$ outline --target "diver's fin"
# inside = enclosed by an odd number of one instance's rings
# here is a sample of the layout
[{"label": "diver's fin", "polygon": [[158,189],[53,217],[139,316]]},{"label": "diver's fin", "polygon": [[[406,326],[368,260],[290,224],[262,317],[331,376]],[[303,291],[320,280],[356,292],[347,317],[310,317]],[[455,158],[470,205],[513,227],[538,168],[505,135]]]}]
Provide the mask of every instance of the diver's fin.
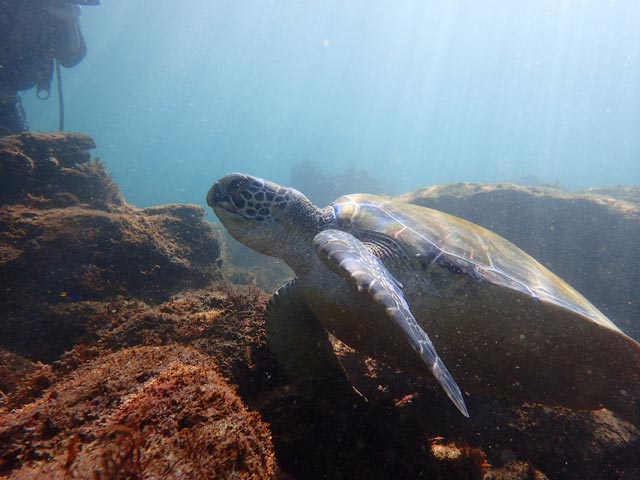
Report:
[{"label": "diver's fin", "polygon": [[284,374],[290,381],[299,382],[308,380],[347,381],[346,373],[336,357],[325,329],[317,320],[304,301],[297,285],[297,280],[293,280],[281,287],[272,297],[267,307],[266,320],[267,342]]},{"label": "diver's fin", "polygon": [[398,283],[382,263],[362,242],[352,235],[342,231],[329,229],[321,232],[314,238],[313,244],[318,256],[326,266],[346,280],[360,291],[368,294],[372,301],[383,308],[390,319],[398,326],[413,349],[430,369],[447,394],[464,416],[469,416],[461,391],[439,356],[432,342],[413,316]]}]

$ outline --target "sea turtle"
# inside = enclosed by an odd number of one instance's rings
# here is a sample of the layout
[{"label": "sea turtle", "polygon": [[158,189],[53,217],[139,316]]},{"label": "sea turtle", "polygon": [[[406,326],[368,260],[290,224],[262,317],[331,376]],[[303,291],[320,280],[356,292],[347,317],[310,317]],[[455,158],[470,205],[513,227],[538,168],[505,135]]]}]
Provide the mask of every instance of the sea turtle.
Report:
[{"label": "sea turtle", "polygon": [[254,250],[284,260],[298,277],[278,290],[271,300],[267,313],[268,343],[287,374],[297,377],[336,371],[327,331],[353,348],[399,369],[432,374],[465,417],[469,415],[456,378],[465,391],[578,408],[607,407],[635,417],[635,403],[640,397],[640,346],[574,289],[512,243],[484,228],[443,212],[401,202],[385,196],[358,194],[342,196],[325,208],[317,208],[299,191],[248,175],[232,173],[217,181],[208,192],[207,202],[232,236]]}]

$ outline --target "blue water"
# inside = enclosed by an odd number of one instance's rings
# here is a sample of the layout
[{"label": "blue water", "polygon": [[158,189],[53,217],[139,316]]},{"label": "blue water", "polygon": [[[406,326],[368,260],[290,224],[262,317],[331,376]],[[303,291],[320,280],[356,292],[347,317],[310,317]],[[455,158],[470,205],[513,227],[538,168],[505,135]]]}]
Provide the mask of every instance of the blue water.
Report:
[{"label": "blue water", "polygon": [[[91,133],[100,147],[94,152],[104,160],[130,202],[139,206],[171,202],[202,202],[211,182],[230,171],[244,171],[288,184],[292,166],[301,161],[314,161],[335,173],[351,166],[365,169],[391,193],[431,184],[455,181],[504,181],[528,175],[572,189],[600,185],[640,183],[640,2],[595,0],[477,1],[236,0],[132,1],[103,0],[101,7],[83,7],[82,25],[90,52],[79,66],[63,72],[67,129]],[[46,102],[38,101],[32,91],[23,94],[32,129],[57,129],[56,95]]]}]

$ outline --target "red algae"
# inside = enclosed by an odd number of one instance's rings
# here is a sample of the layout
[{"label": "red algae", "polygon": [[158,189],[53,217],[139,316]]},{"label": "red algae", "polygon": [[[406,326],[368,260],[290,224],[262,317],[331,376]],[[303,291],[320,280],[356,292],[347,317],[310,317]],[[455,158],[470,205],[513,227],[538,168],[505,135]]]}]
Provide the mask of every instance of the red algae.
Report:
[{"label": "red algae", "polygon": [[269,430],[257,413],[247,411],[240,399],[216,371],[210,359],[192,348],[172,345],[163,347],[134,347],[95,359],[52,386],[44,397],[4,417],[0,429],[0,442],[3,446],[0,471],[11,471],[12,478],[176,478],[225,478],[258,479],[271,478],[276,470]]}]

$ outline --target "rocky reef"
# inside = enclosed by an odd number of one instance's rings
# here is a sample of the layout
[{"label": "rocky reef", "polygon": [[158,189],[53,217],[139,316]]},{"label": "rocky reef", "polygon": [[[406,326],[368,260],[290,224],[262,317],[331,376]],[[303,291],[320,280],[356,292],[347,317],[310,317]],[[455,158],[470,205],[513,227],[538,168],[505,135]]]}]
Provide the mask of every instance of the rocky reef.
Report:
[{"label": "rocky reef", "polygon": [[[0,139],[0,274],[4,282],[0,297],[0,474],[16,478],[235,478],[258,479],[274,477],[276,466],[270,430],[257,413],[249,411],[222,373],[237,355],[206,354],[187,344],[198,335],[220,327],[211,325],[230,304],[222,293],[203,304],[201,299],[191,301],[188,309],[176,313],[176,295],[212,285],[221,279],[221,244],[218,234],[204,220],[204,209],[194,205],[167,205],[140,210],[127,204],[100,161],[89,157],[94,140],[83,134],[41,134],[32,132]],[[230,340],[237,332],[224,339],[213,337],[218,347]],[[157,310],[155,304],[174,299]]]},{"label": "rocky reef", "polygon": [[20,353],[34,355],[41,360],[51,361],[71,347],[83,332],[83,325],[95,307],[94,301],[122,295],[156,302],[182,290],[201,287],[220,277],[220,243],[216,234],[203,220],[205,210],[195,205],[168,205],[139,210],[127,204],[99,160],[91,160],[88,149],[94,147],[93,139],[83,134],[40,134],[31,132],[0,139],[0,275],[3,279],[0,301],[3,307],[1,345]]},{"label": "rocky reef", "polygon": [[[214,226],[205,222],[201,207],[190,205],[171,205],[140,209],[127,204],[99,161],[89,159],[93,141],[83,134],[27,134],[0,139],[0,274],[3,280],[0,306],[0,477],[130,479],[156,478],[277,479],[435,478],[450,479],[616,479],[640,477],[640,430],[608,410],[580,411],[480,397],[468,398],[472,419],[461,417],[434,382],[387,368],[335,341],[334,347],[356,388],[328,381],[292,385],[284,379],[266,344],[264,311],[269,296],[256,286],[256,275],[229,261],[235,258]],[[637,225],[637,204],[607,192],[574,194],[538,187],[468,184],[438,187],[408,194],[405,199],[455,213],[482,224],[513,240],[573,283],[628,331],[637,328],[637,301],[630,288],[638,283],[636,264],[626,250],[636,248],[629,239]]]}]

